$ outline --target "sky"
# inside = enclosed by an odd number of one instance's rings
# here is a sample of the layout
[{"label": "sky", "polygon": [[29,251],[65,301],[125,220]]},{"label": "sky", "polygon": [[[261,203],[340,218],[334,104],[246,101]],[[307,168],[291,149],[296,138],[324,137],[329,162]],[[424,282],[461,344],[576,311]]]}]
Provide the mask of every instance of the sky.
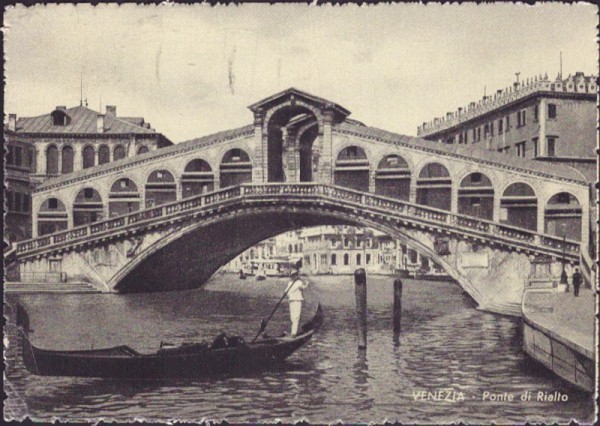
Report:
[{"label": "sky", "polygon": [[521,79],[547,73],[553,80],[559,72],[561,50],[564,76],[580,71],[598,76],[597,9],[590,4],[540,4],[536,5],[502,4],[436,5],[403,4],[367,6],[247,5],[213,7],[206,5],[75,5],[69,4],[7,7],[4,26],[6,87],[4,112],[26,117],[47,114],[58,105],[75,106],[80,104],[80,83],[83,78],[83,95],[92,109],[104,111],[106,105],[117,105],[117,116],[142,116],[175,143],[252,123],[252,115],[246,106],[292,86],[338,103],[352,112],[351,117],[368,125],[403,134],[416,135],[417,126],[478,99],[512,84],[518,71]]}]

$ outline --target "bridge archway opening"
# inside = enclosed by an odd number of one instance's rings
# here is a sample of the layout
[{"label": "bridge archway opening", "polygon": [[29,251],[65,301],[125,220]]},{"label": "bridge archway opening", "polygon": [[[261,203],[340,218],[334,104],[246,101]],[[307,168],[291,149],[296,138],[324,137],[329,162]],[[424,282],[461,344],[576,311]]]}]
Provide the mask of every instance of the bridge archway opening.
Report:
[{"label": "bridge archway opening", "polygon": [[50,234],[68,229],[68,213],[65,204],[57,198],[52,197],[47,199],[42,203],[38,212],[38,236]]},{"label": "bridge archway opening", "polygon": [[458,191],[458,213],[483,219],[489,220],[493,220],[494,198],[494,190],[491,180],[485,174],[478,172],[473,172],[466,176],[461,182]]},{"label": "bridge archway opening", "polygon": [[316,160],[313,154],[313,145],[318,136],[319,129],[316,122],[301,134],[299,139],[300,179],[301,182],[309,182],[313,181],[313,171],[315,160]]},{"label": "bridge archway opening", "polygon": [[237,148],[233,148],[226,152],[223,157],[220,166],[220,188],[224,188],[252,181],[252,164],[249,156],[244,150]]},{"label": "bridge archway opening", "polygon": [[[312,163],[312,142],[307,134],[304,143],[304,153],[300,141],[296,145],[296,138],[299,128],[311,122],[317,122],[317,118],[311,110],[303,106],[296,105],[292,103],[292,105],[281,108],[274,113],[266,124],[267,134],[267,182],[281,182],[298,180],[302,174],[302,160],[304,156],[304,164]],[[286,165],[295,164],[294,168],[288,168],[286,177]],[[306,168],[302,177],[308,178]]]},{"label": "bridge archway opening", "polygon": [[560,192],[551,197],[545,206],[544,215],[544,221],[545,233],[561,237],[565,237],[570,240],[581,241],[582,219],[582,209],[580,204],[576,197],[567,192]]},{"label": "bridge archway opening", "polygon": [[182,188],[182,198],[187,198],[209,192],[214,190],[214,174],[209,163],[202,159],[194,159],[186,164],[181,180]]},{"label": "bridge archway opening", "polygon": [[365,192],[369,192],[369,160],[364,150],[360,146],[353,145],[342,149],[338,154],[335,165],[334,178],[335,185],[341,186]]},{"label": "bridge archway opening", "polygon": [[125,158],[126,156],[125,150],[123,146],[121,145],[117,145],[114,149],[113,153],[113,157],[115,161]]},{"label": "bridge archway opening", "polygon": [[103,219],[103,203],[102,198],[98,192],[94,188],[86,187],[79,191],[73,204],[73,218],[74,226],[78,226],[96,222]]},{"label": "bridge archway opening", "polygon": [[74,153],[73,148],[69,145],[67,145],[62,148],[61,156],[62,154],[62,159],[61,170],[62,174],[72,173],[74,169]]},{"label": "bridge archway opening", "polygon": [[109,197],[109,218],[124,215],[136,211],[140,209],[140,194],[137,186],[130,178],[121,178],[112,184],[108,197]]},{"label": "bridge archway opening", "polygon": [[90,168],[95,166],[95,150],[93,146],[86,146],[83,150],[82,155],[83,165],[83,169]]},{"label": "bridge archway opening", "polygon": [[147,208],[161,205],[176,201],[177,195],[177,187],[175,179],[172,173],[164,169],[162,170],[156,170],[151,173],[148,178],[145,187],[145,199]]},{"label": "bridge archway opening", "polygon": [[537,230],[537,198],[533,189],[529,184],[518,182],[508,186],[503,193],[500,203],[500,222],[506,224],[513,226],[531,230]]},{"label": "bridge archway opening", "polygon": [[385,157],[379,162],[375,178],[375,190],[376,194],[408,201],[410,192],[411,171],[405,159],[396,154],[392,154]]},{"label": "bridge archway opening", "polygon": [[109,163],[110,161],[110,148],[106,145],[101,145],[98,150],[98,163],[99,165]]},{"label": "bridge archway opening", "polygon": [[59,171],[58,164],[58,148],[53,144],[48,146],[46,154],[46,174],[50,176],[58,175]]},{"label": "bridge archway opening", "polygon": [[416,182],[417,188],[417,204],[425,205],[447,211],[451,211],[451,203],[452,191],[451,189],[452,183],[448,169],[443,164],[433,162],[428,164],[423,167]]}]

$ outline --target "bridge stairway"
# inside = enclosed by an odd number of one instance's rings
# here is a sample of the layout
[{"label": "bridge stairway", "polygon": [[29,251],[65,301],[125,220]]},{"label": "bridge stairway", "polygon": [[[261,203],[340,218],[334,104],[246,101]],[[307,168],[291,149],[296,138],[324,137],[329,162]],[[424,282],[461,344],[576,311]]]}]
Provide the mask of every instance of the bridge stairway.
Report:
[{"label": "bridge stairway", "polygon": [[7,293],[81,293],[98,293],[101,291],[91,284],[84,282],[62,283],[33,283],[11,282],[4,282],[4,292]]}]

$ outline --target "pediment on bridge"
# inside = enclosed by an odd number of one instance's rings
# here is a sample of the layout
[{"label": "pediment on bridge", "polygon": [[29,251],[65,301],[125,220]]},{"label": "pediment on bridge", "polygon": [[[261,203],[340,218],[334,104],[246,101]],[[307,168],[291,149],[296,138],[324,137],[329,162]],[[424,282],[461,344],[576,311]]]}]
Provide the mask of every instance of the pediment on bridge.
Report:
[{"label": "pediment on bridge", "polygon": [[343,121],[352,113],[340,105],[336,103],[294,88],[291,88],[268,97],[253,104],[248,107],[255,115],[267,112],[269,110],[283,104],[290,104],[293,106],[296,101],[301,101],[317,108],[321,111],[333,114],[333,122],[339,122]]}]

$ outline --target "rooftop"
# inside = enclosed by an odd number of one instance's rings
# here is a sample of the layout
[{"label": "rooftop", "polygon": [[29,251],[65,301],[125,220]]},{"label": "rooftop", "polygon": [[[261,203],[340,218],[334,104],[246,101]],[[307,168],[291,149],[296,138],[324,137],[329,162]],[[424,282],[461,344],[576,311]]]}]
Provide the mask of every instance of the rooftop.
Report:
[{"label": "rooftop", "polygon": [[[16,123],[16,132],[21,133],[60,134],[154,134],[157,132],[140,117],[118,117],[109,110],[105,115],[81,105],[72,108],[58,107],[50,113],[35,117],[19,117]],[[64,114],[66,118],[64,125],[53,125],[53,114]],[[98,116],[104,116],[104,124],[102,132],[98,132]]]},{"label": "rooftop", "polygon": [[573,76],[569,75],[565,80],[559,74],[553,82],[546,76],[537,76],[518,82],[504,89],[497,90],[495,94],[490,96],[485,96],[477,102],[471,102],[468,106],[459,108],[454,112],[448,112],[445,117],[438,117],[429,122],[424,122],[417,130],[417,136],[426,137],[448,129],[527,97],[539,94],[557,95],[561,94],[574,95],[594,95],[589,97],[595,100],[598,87],[596,82],[597,76],[585,76],[583,72],[578,72]]}]

